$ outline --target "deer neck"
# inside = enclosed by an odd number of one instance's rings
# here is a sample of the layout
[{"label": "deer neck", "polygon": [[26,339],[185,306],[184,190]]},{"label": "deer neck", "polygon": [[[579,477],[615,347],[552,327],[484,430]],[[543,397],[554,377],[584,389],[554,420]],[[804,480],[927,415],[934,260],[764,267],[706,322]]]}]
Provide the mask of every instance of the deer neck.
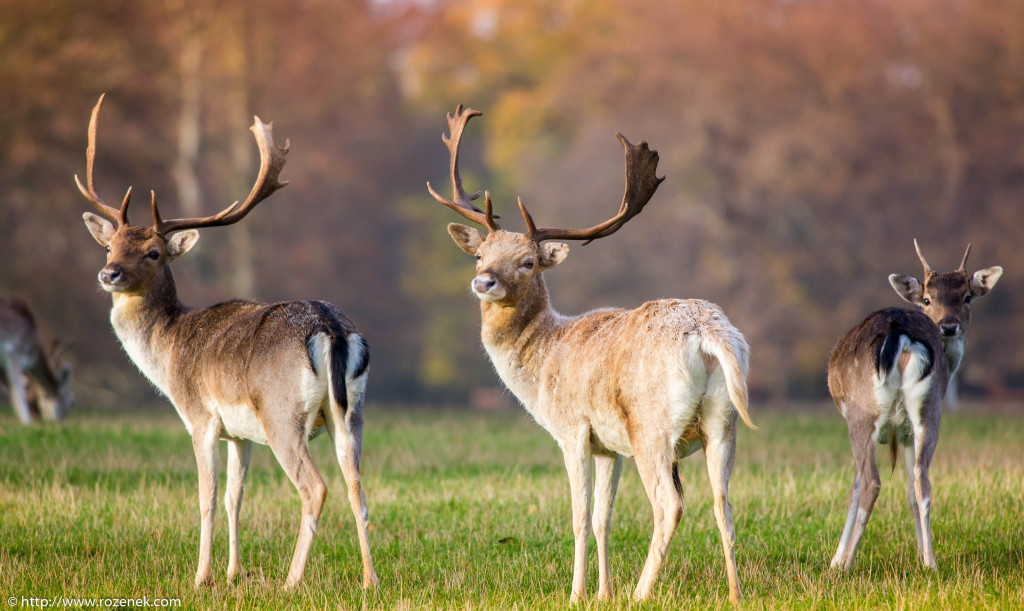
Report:
[{"label": "deer neck", "polygon": [[564,324],[564,318],[551,308],[545,284],[541,276],[537,276],[522,299],[512,306],[504,306],[485,301],[481,301],[482,327],[481,335],[483,344],[500,378],[527,409],[536,416],[537,392],[536,380],[546,354],[558,331]]},{"label": "deer neck", "polygon": [[948,340],[943,338],[942,343],[949,367],[949,374],[951,379],[955,375],[961,362],[965,347],[965,337],[962,335]]},{"label": "deer neck", "polygon": [[173,342],[172,328],[175,321],[186,310],[178,298],[172,272],[167,265],[158,274],[148,292],[136,295],[114,292],[111,314],[111,323],[123,347],[131,359],[142,372],[160,391],[169,396],[167,368],[169,360],[167,353]]}]

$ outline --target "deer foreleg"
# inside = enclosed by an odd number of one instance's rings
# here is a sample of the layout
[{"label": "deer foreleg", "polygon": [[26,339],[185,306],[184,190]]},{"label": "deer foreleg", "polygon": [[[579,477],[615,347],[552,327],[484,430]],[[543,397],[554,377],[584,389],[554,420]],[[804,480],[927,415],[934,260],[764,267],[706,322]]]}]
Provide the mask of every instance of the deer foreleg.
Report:
[{"label": "deer foreleg", "polygon": [[563,456],[569,479],[572,503],[573,529],[575,545],[572,586],[570,602],[577,603],[585,594],[587,551],[588,543],[591,530],[590,509],[593,485],[593,457],[590,449],[589,428],[581,428],[574,437],[562,443]]},{"label": "deer foreleg", "polygon": [[194,428],[192,440],[197,464],[201,530],[198,566],[194,584],[196,588],[207,585],[212,585],[212,551],[214,519],[217,495],[219,460],[217,449],[219,430],[214,423],[205,423],[205,426]]},{"label": "deer foreleg", "polygon": [[608,537],[611,525],[612,511],[618,485],[622,471],[623,459],[621,455],[613,456],[595,456],[596,472],[594,502],[593,528],[597,543],[599,570],[599,576],[598,599],[610,599],[612,595],[610,575],[610,567],[608,555]]},{"label": "deer foreleg", "polygon": [[239,517],[244,489],[244,484],[253,448],[253,441],[230,440],[228,444],[227,477],[227,487],[225,493],[225,507],[227,515],[229,538],[229,560],[227,572],[227,580],[231,584],[241,572],[239,542]]},{"label": "deer foreleg", "polygon": [[12,406],[21,423],[25,425],[31,424],[33,420],[32,414],[29,404],[25,384],[25,378],[20,357],[12,352],[5,350],[3,355],[8,387]]}]

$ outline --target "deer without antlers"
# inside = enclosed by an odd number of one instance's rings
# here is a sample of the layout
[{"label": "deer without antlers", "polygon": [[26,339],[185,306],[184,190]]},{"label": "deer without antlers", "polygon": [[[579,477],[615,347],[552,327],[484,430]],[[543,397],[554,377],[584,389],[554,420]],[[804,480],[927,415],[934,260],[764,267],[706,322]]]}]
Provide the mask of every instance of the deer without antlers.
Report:
[{"label": "deer without antlers", "polygon": [[454,116],[448,114],[449,137],[442,137],[450,152],[453,198],[447,200],[427,185],[434,198],[474,223],[487,227],[488,234],[454,222],[447,227],[457,245],[478,260],[471,290],[481,301],[482,343],[502,380],[541,426],[555,438],[563,453],[571,490],[575,552],[571,598],[575,602],[585,595],[586,555],[591,526],[591,497],[594,501],[593,529],[598,542],[599,598],[611,597],[608,540],[613,505],[624,456],[633,456],[654,512],[654,532],[647,559],[633,595],[637,600],[649,596],[683,512],[677,461],[703,447],[723,546],[730,597],[735,602],[741,598],[734,553],[735,535],[727,488],[734,461],[737,414],[748,424],[746,381],[750,351],[744,338],[715,304],[699,300],[658,300],[632,310],[603,309],[576,316],[562,316],[551,307],[542,273],[565,260],[569,246],[547,240],[560,239],[589,241],[611,235],[643,209],[663,179],[656,176],[658,155],[643,142],[635,146],[618,133],[625,152],[626,190],[617,215],[588,229],[538,228],[521,200],[519,206],[528,229],[526,234],[499,229],[489,193],[485,193],[485,211],[471,204],[479,195],[465,192],[458,169],[459,145],[468,120],[482,113],[459,106]]},{"label": "deer without antlers", "polygon": [[915,528],[919,554],[925,566],[936,568],[930,523],[931,505],[929,468],[938,439],[942,400],[948,383],[959,367],[970,322],[970,301],[987,294],[995,285],[1004,270],[994,266],[968,275],[965,270],[970,244],[957,271],[939,274],[928,265],[915,239],[914,245],[924,269],[923,282],[909,276],[890,274],[889,282],[900,296],[920,309],[888,308],[875,312],[841,338],[833,349],[828,363],[828,385],[836,405],[847,421],[854,460],[854,476],[845,526],[831,564],[832,568],[852,569],[860,542],[881,486],[876,460],[876,443],[889,443],[894,470],[901,445],[908,481],[907,498]]},{"label": "deer without antlers", "polygon": [[51,421],[61,421],[70,410],[73,401],[72,382],[72,371],[69,365],[60,362],[59,344],[55,343],[50,350],[45,350],[39,337],[34,317],[25,302],[15,297],[0,297],[0,369],[3,373],[0,377],[0,385],[5,384],[10,395],[12,406],[21,423],[27,425],[39,418]]},{"label": "deer without antlers", "polygon": [[267,304],[235,300],[195,310],[180,303],[169,263],[188,252],[200,237],[196,229],[240,222],[255,206],[285,184],[278,181],[288,148],[276,145],[271,126],[255,118],[253,128],[261,158],[259,176],[247,199],[209,217],[161,220],[155,194],[150,198],[154,223],[151,227],[133,225],[128,222],[129,189],[119,209],[106,204],[95,190],[93,174],[97,119],[103,100],[102,95],[90,118],[86,184],[76,179],[80,190],[102,216],[87,212],[82,215],[91,234],[108,251],[106,264],[99,273],[100,286],[112,295],[111,323],[126,352],[146,377],[171,401],[192,437],[198,470],[201,531],[196,587],[212,583],[212,537],[219,465],[217,440],[228,440],[226,507],[229,533],[228,581],[240,575],[238,521],[246,474],[254,442],[268,445],[300,494],[302,517],[285,587],[296,586],[302,578],[327,491],[324,481],[310,457],[307,441],[327,429],[348,487],[348,497],[355,519],[363,565],[363,587],[374,586],[379,582],[372,565],[367,532],[368,512],[360,474],[364,397],[369,361],[368,344],[336,306],[325,302],[295,301]]}]

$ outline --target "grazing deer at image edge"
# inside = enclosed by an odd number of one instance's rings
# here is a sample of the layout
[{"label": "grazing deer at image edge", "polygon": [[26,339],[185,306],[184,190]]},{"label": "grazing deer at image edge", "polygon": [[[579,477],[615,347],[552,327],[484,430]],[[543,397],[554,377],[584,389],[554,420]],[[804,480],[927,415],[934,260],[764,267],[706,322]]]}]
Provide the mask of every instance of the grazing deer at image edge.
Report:
[{"label": "grazing deer at image edge", "polygon": [[535,420],[555,438],[561,448],[570,483],[575,544],[571,600],[576,603],[584,595],[588,540],[592,524],[598,547],[599,599],[611,597],[608,539],[613,504],[625,456],[633,456],[653,509],[654,531],[647,558],[633,596],[638,599],[649,597],[682,514],[682,487],[678,474],[678,460],[703,447],[723,546],[730,598],[734,602],[741,598],[734,553],[735,535],[727,488],[734,462],[737,414],[749,425],[746,381],[749,353],[745,339],[716,305],[700,300],[664,300],[649,302],[634,310],[607,309],[566,317],[552,309],[541,273],[563,262],[569,250],[566,244],[547,242],[552,239],[593,240],[611,235],[644,208],[663,179],[656,176],[658,155],[643,142],[634,146],[618,133],[626,158],[626,191],[617,216],[588,229],[538,228],[520,199],[519,206],[529,233],[501,230],[495,221],[489,193],[485,194],[486,212],[470,203],[480,194],[470,195],[463,188],[458,166],[460,140],[469,119],[482,113],[460,107],[448,120],[450,136],[442,137],[449,150],[453,200],[446,199],[427,186],[434,198],[467,219],[488,228],[488,234],[454,222],[447,227],[457,246],[478,260],[471,290],[480,299],[483,345],[500,377]]},{"label": "grazing deer at image edge", "polygon": [[839,340],[829,357],[828,385],[837,407],[847,421],[854,460],[854,478],[845,526],[830,566],[848,570],[854,565],[857,550],[881,486],[876,460],[876,443],[888,443],[894,470],[901,445],[908,480],[907,499],[914,524],[919,554],[926,567],[936,568],[930,523],[931,495],[929,468],[938,439],[942,400],[948,383],[959,367],[970,322],[970,302],[989,293],[1004,271],[998,266],[981,270],[968,277],[965,268],[970,249],[969,244],[959,268],[950,273],[937,273],[928,265],[915,239],[914,245],[924,269],[923,282],[913,277],[893,274],[888,279],[900,297],[921,309],[889,308],[877,311]]},{"label": "grazing deer at image edge", "polygon": [[280,148],[273,140],[272,126],[256,118],[252,127],[262,159],[258,177],[247,199],[209,217],[162,220],[152,193],[153,227],[130,225],[127,214],[130,187],[119,210],[105,204],[95,190],[93,175],[97,117],[104,99],[101,95],[90,119],[86,186],[75,176],[79,189],[103,217],[87,212],[82,216],[92,236],[107,249],[107,263],[98,274],[100,286],[112,295],[111,323],[126,352],[145,376],[171,401],[192,438],[198,471],[201,532],[195,587],[212,583],[211,554],[219,466],[218,439],[228,440],[226,508],[229,533],[228,582],[240,575],[238,521],[246,474],[254,442],[267,444],[300,494],[302,517],[285,587],[291,588],[301,582],[327,491],[325,482],[310,458],[308,440],[327,429],[348,487],[348,497],[355,519],[363,565],[363,587],[377,585],[368,543],[368,512],[360,475],[364,397],[369,361],[368,345],[353,325],[333,304],[315,301],[291,301],[268,305],[238,300],[195,310],[180,303],[169,263],[189,251],[199,238],[197,228],[227,225],[240,221],[260,202],[285,185],[278,181],[288,147]]},{"label": "grazing deer at image edge", "polygon": [[67,415],[73,402],[72,371],[69,365],[60,363],[58,346],[56,342],[51,350],[44,350],[34,318],[25,302],[15,297],[0,297],[0,370],[4,371],[0,378],[0,387],[6,386],[9,392],[12,406],[22,424],[31,424],[37,417],[49,421],[60,421]]}]

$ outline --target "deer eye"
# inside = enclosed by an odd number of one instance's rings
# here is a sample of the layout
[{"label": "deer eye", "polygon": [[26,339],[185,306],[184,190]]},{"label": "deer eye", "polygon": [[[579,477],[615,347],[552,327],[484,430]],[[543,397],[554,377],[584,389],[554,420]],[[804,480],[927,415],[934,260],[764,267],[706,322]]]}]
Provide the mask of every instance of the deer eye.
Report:
[{"label": "deer eye", "polygon": [[926,306],[931,305],[931,300],[927,296],[923,298],[922,303]]},{"label": "deer eye", "polygon": [[105,247],[105,251],[108,253],[110,253],[110,249],[109,245]]},{"label": "deer eye", "polygon": [[527,260],[523,262],[523,267],[527,268],[528,269],[533,269],[535,264],[533,259],[527,259]]},{"label": "deer eye", "polygon": [[160,257],[160,252],[157,250],[151,250],[147,255],[148,258],[154,261],[158,260]]},{"label": "deer eye", "polygon": [[481,253],[477,252],[475,256],[476,260],[480,261],[482,257]]},{"label": "deer eye", "polygon": [[970,303],[972,298],[970,294],[966,294],[964,298],[964,302],[965,304],[969,304]]}]

